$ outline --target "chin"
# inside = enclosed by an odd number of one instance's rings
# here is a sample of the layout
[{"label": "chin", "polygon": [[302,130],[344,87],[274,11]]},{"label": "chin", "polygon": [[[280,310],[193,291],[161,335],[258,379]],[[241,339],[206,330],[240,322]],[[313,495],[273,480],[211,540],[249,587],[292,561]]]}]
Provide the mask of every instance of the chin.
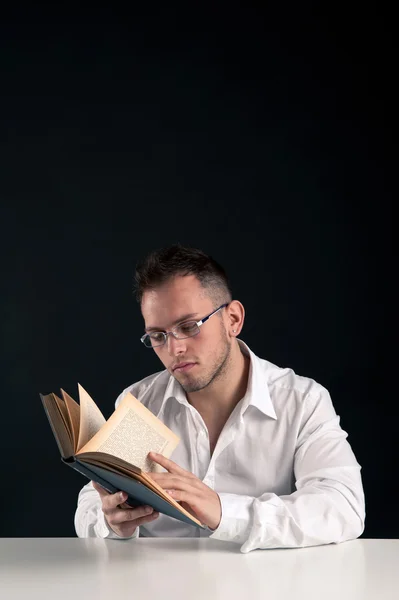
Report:
[{"label": "chin", "polygon": [[189,382],[179,382],[183,388],[185,392],[190,393],[197,392],[207,387],[208,383],[201,382],[197,381],[193,381]]}]

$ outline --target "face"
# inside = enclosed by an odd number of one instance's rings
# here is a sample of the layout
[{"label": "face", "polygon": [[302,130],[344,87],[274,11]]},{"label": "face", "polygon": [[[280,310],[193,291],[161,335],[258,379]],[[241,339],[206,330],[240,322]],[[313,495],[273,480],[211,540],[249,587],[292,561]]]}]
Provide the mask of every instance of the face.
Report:
[{"label": "face", "polygon": [[[231,344],[227,334],[225,313],[226,309],[222,309],[200,327],[200,333],[194,337],[176,340],[171,334],[167,338],[167,343],[153,349],[163,364],[181,385],[186,392],[194,392],[204,389],[216,380],[223,377],[226,373],[229,363]],[[200,284],[196,277],[191,275],[182,277],[177,277],[155,289],[144,293],[141,308],[145,323],[146,330],[169,331],[176,325],[188,320],[198,321],[217,308]]]}]

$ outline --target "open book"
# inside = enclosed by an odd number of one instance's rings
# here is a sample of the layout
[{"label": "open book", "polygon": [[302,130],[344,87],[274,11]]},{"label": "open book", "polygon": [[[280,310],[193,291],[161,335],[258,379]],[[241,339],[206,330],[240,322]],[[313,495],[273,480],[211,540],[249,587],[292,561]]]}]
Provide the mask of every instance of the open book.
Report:
[{"label": "open book", "polygon": [[127,393],[107,422],[90,395],[78,384],[80,404],[76,403],[65,391],[61,390],[62,399],[53,393],[40,396],[62,458],[63,462],[97,483],[112,493],[123,491],[128,494],[127,503],[132,507],[147,504],[157,511],[184,522],[203,528],[201,523],[170,496],[154,481],[148,476],[148,472],[162,472],[163,468],[148,459],[148,452],[154,451],[168,458],[176,447],[179,441],[177,436],[131,394]]}]

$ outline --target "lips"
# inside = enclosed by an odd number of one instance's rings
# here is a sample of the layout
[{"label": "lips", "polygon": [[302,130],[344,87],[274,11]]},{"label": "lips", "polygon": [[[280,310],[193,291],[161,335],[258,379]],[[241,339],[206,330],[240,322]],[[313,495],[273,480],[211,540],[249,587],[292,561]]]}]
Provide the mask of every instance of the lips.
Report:
[{"label": "lips", "polygon": [[191,362],[183,362],[176,365],[174,366],[172,370],[174,371],[179,370],[184,370],[184,369],[195,365],[197,363]]}]

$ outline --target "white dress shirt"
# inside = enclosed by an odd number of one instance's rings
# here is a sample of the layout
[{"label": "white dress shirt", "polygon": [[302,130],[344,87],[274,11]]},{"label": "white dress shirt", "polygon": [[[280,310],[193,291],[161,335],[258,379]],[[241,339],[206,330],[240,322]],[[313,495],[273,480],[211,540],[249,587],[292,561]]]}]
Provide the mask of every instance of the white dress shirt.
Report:
[{"label": "white dress shirt", "polygon": [[[131,393],[180,437],[181,441],[171,456],[172,460],[195,475],[219,494],[222,508],[221,522],[214,532],[199,529],[161,514],[155,521],[138,528],[132,537],[206,537],[237,542],[244,553],[259,548],[301,547],[340,542],[357,538],[364,530],[365,504],[359,465],[347,440],[347,433],[341,428],[328,391],[313,379],[299,376],[291,368],[281,368],[257,356],[239,339],[241,351],[251,358],[247,391],[226,422],[211,457],[207,427],[198,411],[188,403],[182,387],[166,370],[152,375],[126,388],[116,400],[115,408],[127,392]],[[90,482],[80,490],[75,518],[77,536],[122,539],[110,529],[103,515],[100,498]]]}]

